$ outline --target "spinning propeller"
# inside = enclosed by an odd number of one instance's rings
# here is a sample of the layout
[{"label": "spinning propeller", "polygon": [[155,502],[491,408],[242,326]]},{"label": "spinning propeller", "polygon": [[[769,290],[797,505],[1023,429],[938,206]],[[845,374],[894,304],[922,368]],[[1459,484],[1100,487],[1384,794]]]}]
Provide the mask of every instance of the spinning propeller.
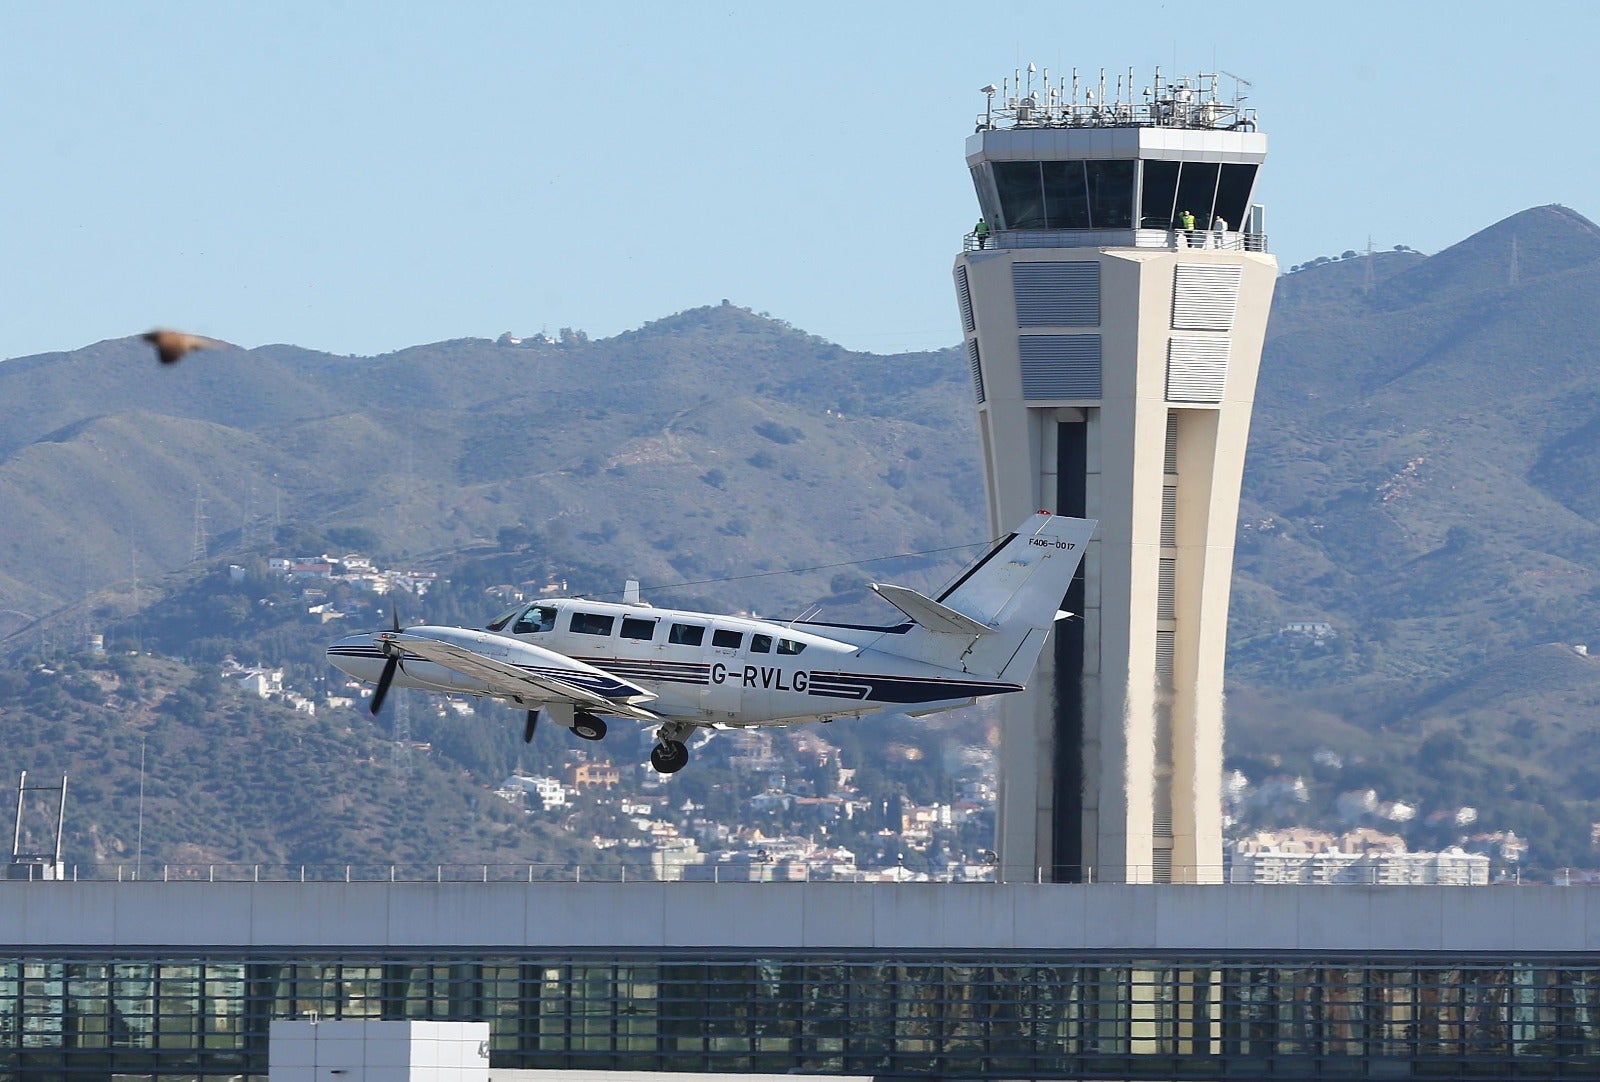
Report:
[{"label": "spinning propeller", "polygon": [[[404,649],[391,642],[385,641],[382,648],[386,656],[386,660],[371,701],[370,711],[373,715],[377,715],[386,696],[399,665]],[[392,624],[394,633],[401,632],[397,606],[391,605]]]},{"label": "spinning propeller", "polygon": [[[379,634],[380,647],[385,656],[385,662],[374,691],[369,708],[372,715],[376,716],[382,707],[402,659],[404,647]],[[537,708],[527,710],[523,734],[524,741],[531,744],[537,728],[541,711]],[[391,605],[392,633],[399,634],[402,630],[399,619],[398,607]]]}]

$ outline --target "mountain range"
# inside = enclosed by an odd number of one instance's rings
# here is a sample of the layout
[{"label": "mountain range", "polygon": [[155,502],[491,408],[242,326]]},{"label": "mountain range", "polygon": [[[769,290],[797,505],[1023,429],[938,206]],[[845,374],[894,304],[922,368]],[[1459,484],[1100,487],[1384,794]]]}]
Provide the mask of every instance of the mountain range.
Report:
[{"label": "mountain range", "polygon": [[[979,492],[963,374],[947,352],[886,357],[855,354],[728,303],[675,315],[606,341],[524,347],[473,339],[439,343],[375,358],[339,358],[284,346],[197,354],[171,369],[151,370],[149,350],[134,338],[0,364],[0,501],[17,510],[0,525],[0,606],[26,618],[44,615],[114,582],[182,567],[197,555],[221,554],[290,523],[372,530],[388,555],[423,558],[509,538],[629,573],[647,584],[671,584],[983,542],[987,531],[967,511]],[[777,577],[725,592],[725,603],[777,612],[829,593],[829,577]]]},{"label": "mountain range", "polygon": [[[473,558],[507,574],[559,574],[575,592],[614,593],[631,577],[660,599],[790,616],[820,602],[831,616],[884,616],[863,585],[874,579],[932,590],[986,538],[969,385],[958,349],[892,356],[854,353],[727,301],[657,320],[608,340],[457,339],[372,358],[336,357],[285,345],[196,355],[162,370],[136,337],[0,363],[0,650],[17,657],[90,626],[124,620],[215,563],[331,538],[394,562],[450,570]],[[1228,759],[1251,776],[1302,771],[1332,791],[1359,785],[1441,807],[1466,795],[1569,860],[1585,849],[1588,823],[1600,817],[1595,709],[1600,702],[1596,570],[1600,565],[1600,228],[1562,206],[1525,210],[1431,256],[1405,249],[1314,262],[1279,278],[1261,369],[1241,506],[1230,634]],[[1332,777],[1312,759],[1329,750],[1346,764]],[[1315,638],[1282,629],[1308,621],[1328,628]]]}]

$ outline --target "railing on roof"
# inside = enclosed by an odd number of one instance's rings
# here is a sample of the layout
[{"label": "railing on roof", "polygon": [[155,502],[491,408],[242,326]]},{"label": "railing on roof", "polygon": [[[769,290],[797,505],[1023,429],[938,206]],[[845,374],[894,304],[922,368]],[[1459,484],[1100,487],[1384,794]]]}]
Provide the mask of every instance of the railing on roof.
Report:
[{"label": "railing on roof", "polygon": [[[1292,877],[1281,869],[1252,867],[1248,864],[1171,867],[1135,866],[1110,874],[1092,867],[1060,866],[1053,869],[1037,866],[966,866],[966,873],[933,877],[899,866],[861,870],[831,862],[775,860],[767,862],[724,861],[660,867],[652,863],[564,864],[168,864],[139,867],[129,864],[66,865],[60,878],[46,878],[38,867],[14,864],[3,882],[220,883],[481,883],[486,884],[581,883],[658,883],[663,870],[673,881],[707,883],[864,883],[873,882],[955,884],[995,882],[995,871],[1004,871],[1003,880],[1011,883],[1109,885],[1168,883],[1194,885],[1406,885],[1394,877],[1394,870],[1375,865],[1342,867],[1336,877],[1311,871]],[[1440,868],[1433,885],[1469,885],[1466,879],[1453,877],[1461,869]],[[1557,874],[1555,882],[1568,886],[1578,880]]]},{"label": "railing on roof", "polygon": [[[1040,74],[1032,63],[1025,74],[1020,68],[998,86],[991,84],[980,89],[986,96],[985,111],[976,118],[976,132],[1014,128],[1105,128],[1150,127],[1224,131],[1256,131],[1256,110],[1244,106],[1250,81],[1223,71],[1165,80],[1157,67],[1152,80],[1141,87],[1131,68],[1108,79],[1106,69],[1100,69],[1098,84],[1082,79],[1074,67],[1070,81],[1064,77],[1052,84],[1048,67]],[[1232,99],[1223,96],[1220,76],[1227,75],[1234,80]]]},{"label": "railing on roof", "polygon": [[660,863],[649,861],[582,864],[372,864],[368,863],[246,864],[242,863],[134,865],[130,864],[77,864],[65,866],[59,876],[48,876],[35,867],[14,864],[7,878],[16,881],[42,881],[205,883],[518,883],[657,882],[664,871],[675,880],[709,882],[814,881],[862,882],[876,879],[882,872],[856,869],[830,861],[722,861],[683,865],[669,859]]}]

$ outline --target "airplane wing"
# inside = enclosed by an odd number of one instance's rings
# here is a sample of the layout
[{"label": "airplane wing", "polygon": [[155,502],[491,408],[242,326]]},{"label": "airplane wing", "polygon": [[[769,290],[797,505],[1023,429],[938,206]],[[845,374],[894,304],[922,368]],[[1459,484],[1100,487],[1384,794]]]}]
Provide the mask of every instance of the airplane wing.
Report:
[{"label": "airplane wing", "polygon": [[[565,702],[600,713],[648,722],[661,721],[660,716],[631,702],[608,698],[546,673],[536,673],[495,659],[458,645],[430,637],[399,632],[383,632],[377,638],[398,645],[407,653],[483,681],[500,694],[543,702]],[[647,700],[655,697],[646,693],[633,698]]]}]

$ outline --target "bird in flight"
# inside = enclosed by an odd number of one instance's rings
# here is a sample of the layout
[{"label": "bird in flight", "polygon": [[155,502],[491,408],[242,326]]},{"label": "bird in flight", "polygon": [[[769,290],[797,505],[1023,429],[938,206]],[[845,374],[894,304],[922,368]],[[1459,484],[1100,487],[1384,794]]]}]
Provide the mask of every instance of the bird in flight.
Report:
[{"label": "bird in flight", "polygon": [[176,330],[159,328],[145,333],[140,337],[153,345],[162,364],[174,364],[190,352],[205,349],[225,349],[236,348],[229,343]]}]

